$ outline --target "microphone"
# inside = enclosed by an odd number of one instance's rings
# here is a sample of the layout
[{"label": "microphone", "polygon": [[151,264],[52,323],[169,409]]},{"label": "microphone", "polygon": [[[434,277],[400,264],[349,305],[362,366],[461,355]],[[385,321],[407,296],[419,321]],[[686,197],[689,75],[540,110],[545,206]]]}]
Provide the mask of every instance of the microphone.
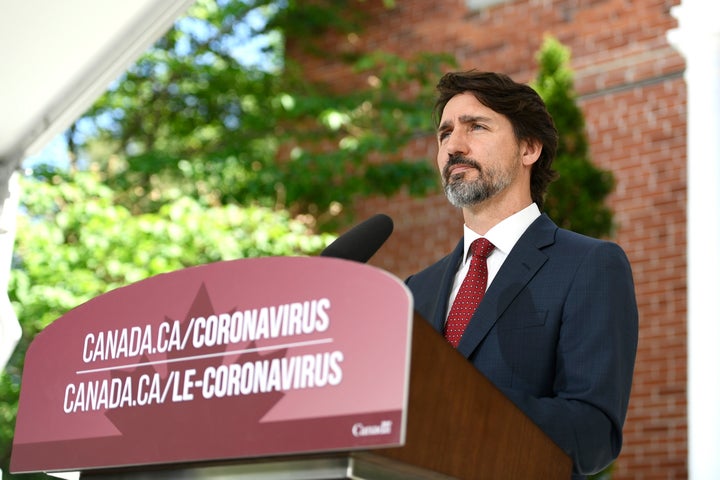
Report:
[{"label": "microphone", "polygon": [[377,214],[364,221],[356,225],[336,239],[321,252],[320,256],[339,258],[365,263],[377,252],[393,231],[393,222],[391,218],[384,214]]}]

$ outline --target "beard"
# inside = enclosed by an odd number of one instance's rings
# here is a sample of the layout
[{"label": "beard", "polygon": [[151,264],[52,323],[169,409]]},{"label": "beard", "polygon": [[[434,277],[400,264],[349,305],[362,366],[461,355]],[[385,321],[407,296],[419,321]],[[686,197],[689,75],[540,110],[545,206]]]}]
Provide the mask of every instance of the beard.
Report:
[{"label": "beard", "polygon": [[[504,169],[496,165],[491,167],[482,167],[472,159],[458,155],[452,155],[444,167],[442,174],[442,182],[445,194],[451,204],[459,208],[470,207],[495,196],[509,186],[517,175],[518,168]],[[476,169],[478,174],[475,179],[466,179],[466,172],[451,174],[450,168],[455,165],[465,165]]]}]

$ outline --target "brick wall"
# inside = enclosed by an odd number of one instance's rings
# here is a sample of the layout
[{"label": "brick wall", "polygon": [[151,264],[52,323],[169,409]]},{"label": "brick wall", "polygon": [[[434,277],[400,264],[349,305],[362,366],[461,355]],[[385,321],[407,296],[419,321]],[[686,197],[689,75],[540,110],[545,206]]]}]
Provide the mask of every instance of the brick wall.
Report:
[{"label": "brick wall", "polygon": [[[687,479],[686,360],[686,133],[684,59],[666,43],[665,33],[676,26],[669,9],[680,0],[511,0],[483,10],[469,10],[464,0],[397,0],[395,8],[385,9],[381,0],[349,3],[368,14],[365,28],[354,36],[329,35],[318,40],[320,47],[330,50],[386,50],[407,55],[417,51],[452,52],[464,68],[503,71],[519,81],[530,82],[538,69],[534,58],[545,33],[551,33],[571,49],[579,102],[585,114],[593,161],[600,167],[614,171],[617,186],[609,201],[618,227],[612,238],[624,247],[633,265],[640,312],[640,343],[623,451],[616,465],[613,479]],[[462,216],[439,195],[419,200],[400,194],[391,199],[370,199],[357,206],[359,219],[381,211],[395,219],[395,233],[370,262],[403,278],[448,252],[462,235]],[[308,57],[290,40],[289,53],[302,60],[307,77],[343,86],[364,81],[328,60]],[[426,155],[434,163],[435,143],[431,138],[419,141],[410,148]]]}]

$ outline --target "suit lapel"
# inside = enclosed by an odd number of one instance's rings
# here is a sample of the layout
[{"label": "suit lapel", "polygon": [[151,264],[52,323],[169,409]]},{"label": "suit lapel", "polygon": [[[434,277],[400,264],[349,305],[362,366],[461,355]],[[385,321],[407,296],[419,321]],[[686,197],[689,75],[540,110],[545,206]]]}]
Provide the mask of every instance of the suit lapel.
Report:
[{"label": "suit lapel", "polygon": [[540,250],[554,242],[554,235],[557,227],[546,215],[542,215],[532,223],[515,245],[501,267],[472,318],[457,348],[467,359],[483,340],[502,314],[547,260],[547,256]]},{"label": "suit lapel", "polygon": [[454,280],[455,274],[459,267],[464,253],[464,241],[461,239],[451,254],[446,258],[446,262],[439,287],[439,294],[437,297],[438,300],[433,314],[430,320],[434,328],[442,334],[444,331],[444,327],[447,314],[448,302]]}]

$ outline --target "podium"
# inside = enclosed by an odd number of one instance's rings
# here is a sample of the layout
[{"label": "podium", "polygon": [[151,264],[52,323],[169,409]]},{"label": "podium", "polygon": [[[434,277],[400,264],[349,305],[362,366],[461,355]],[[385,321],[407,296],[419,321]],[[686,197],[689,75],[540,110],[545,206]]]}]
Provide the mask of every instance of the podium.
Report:
[{"label": "podium", "polygon": [[[216,479],[570,479],[572,462],[540,429],[412,310],[412,297],[403,283],[388,273],[364,264],[335,259],[292,257],[221,262],[154,277],[97,297],[57,320],[32,343],[27,355],[10,471],[80,472],[80,478],[129,479],[211,478]],[[256,314],[255,332],[268,332],[235,350],[232,321],[249,331],[250,314]],[[255,391],[245,375],[255,367]],[[305,365],[304,373],[291,373],[291,365]],[[188,303],[188,292],[195,292],[190,309],[177,303]],[[173,310],[188,310],[183,320]],[[267,330],[259,328],[265,311]],[[279,289],[274,273],[282,272]],[[269,366],[259,381],[261,365]],[[48,425],[54,425],[60,432],[48,432]],[[231,395],[229,384],[239,388]],[[176,349],[168,348],[174,337]]]}]

